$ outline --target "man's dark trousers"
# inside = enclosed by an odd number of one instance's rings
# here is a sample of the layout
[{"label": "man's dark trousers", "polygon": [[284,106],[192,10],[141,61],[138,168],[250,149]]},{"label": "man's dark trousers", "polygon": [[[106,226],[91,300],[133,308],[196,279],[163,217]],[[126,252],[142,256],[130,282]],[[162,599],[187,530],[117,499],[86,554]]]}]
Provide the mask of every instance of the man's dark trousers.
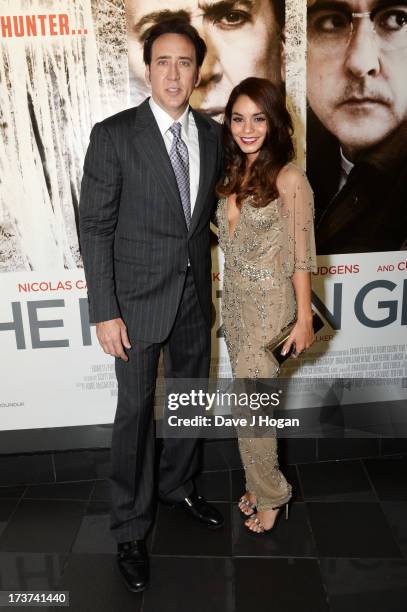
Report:
[{"label": "man's dark trousers", "polygon": [[[158,362],[161,349],[163,347],[165,378],[208,378],[210,362],[210,329],[203,317],[197,298],[192,273],[188,267],[181,301],[174,325],[169,336],[164,343],[133,342],[128,363],[116,358],[116,371],[119,392],[117,408],[113,431],[111,457],[112,532],[118,543],[144,538],[153,520],[154,496],[155,438],[153,416],[153,405]],[[193,478],[199,468],[199,451],[197,438],[165,438],[160,456],[158,490],[159,497],[170,502],[180,501],[193,492]]]}]

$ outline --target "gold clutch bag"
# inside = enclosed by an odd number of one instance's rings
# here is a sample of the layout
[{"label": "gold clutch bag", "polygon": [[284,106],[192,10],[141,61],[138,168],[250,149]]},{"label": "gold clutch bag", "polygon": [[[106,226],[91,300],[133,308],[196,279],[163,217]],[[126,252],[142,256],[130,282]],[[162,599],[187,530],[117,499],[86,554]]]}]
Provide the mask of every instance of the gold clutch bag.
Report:
[{"label": "gold clutch bag", "polygon": [[[279,335],[272,340],[269,344],[265,345],[266,352],[271,353],[276,360],[280,365],[287,359],[289,358],[294,350],[295,345],[293,345],[288,353],[284,355],[281,354],[281,349],[291,333],[297,321],[293,321],[281,331]],[[314,333],[316,333],[324,327],[324,322],[320,316],[314,310],[312,320]]]}]

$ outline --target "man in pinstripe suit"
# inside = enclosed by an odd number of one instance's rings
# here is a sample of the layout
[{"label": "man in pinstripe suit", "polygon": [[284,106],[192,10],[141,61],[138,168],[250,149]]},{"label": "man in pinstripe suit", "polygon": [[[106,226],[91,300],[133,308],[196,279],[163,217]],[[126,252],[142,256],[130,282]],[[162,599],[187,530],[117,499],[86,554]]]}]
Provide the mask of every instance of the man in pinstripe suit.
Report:
[{"label": "man in pinstripe suit", "polygon": [[[163,348],[166,378],[207,378],[209,373],[211,305],[209,221],[215,204],[215,185],[221,169],[220,125],[189,108],[190,95],[199,82],[206,46],[194,28],[184,21],[172,19],[153,26],[143,43],[147,77],[153,96],[140,105],[109,118],[94,126],[85,160],[80,203],[80,237],[88,291],[91,322],[96,323],[97,336],[104,351],[115,356],[118,385],[118,402],[113,430],[111,456],[112,532],[118,543],[118,564],[127,586],[133,591],[143,590],[148,582],[148,561],[144,540],[154,518],[154,438],[153,403],[159,355]],[[165,502],[179,504],[190,516],[210,527],[221,527],[224,518],[195,491],[193,481],[198,469],[198,440],[188,439],[165,439],[159,462],[158,495]]]}]

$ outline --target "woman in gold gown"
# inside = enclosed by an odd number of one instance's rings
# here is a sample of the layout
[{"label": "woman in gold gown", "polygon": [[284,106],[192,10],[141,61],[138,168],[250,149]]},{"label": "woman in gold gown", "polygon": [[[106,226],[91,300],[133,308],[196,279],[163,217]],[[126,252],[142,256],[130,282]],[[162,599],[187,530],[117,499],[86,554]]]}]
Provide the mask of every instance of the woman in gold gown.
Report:
[{"label": "woman in gold gown", "polygon": [[[316,265],[313,221],[314,213],[312,192],[305,174],[293,163],[292,122],[279,89],[267,80],[253,77],[244,80],[233,89],[226,107],[223,129],[225,162],[224,175],[218,185],[219,201],[217,211],[220,244],[225,257],[222,314],[226,342],[234,379],[268,379],[278,376],[278,363],[265,351],[264,346],[280,333],[282,329],[296,318],[296,324],[283,348],[286,353],[294,345],[294,358],[314,342],[311,305],[311,273]],[[247,519],[244,524],[253,532],[259,534],[272,529],[280,507],[287,504],[293,491],[279,468],[276,437],[274,431],[270,437],[253,437],[239,436],[239,447],[246,478],[246,490],[238,505]]]}]

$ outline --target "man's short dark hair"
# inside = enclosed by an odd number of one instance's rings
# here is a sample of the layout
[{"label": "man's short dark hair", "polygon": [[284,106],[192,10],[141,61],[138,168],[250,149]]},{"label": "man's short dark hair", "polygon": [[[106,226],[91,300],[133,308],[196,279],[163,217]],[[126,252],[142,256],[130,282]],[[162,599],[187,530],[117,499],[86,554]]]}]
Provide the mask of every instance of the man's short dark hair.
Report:
[{"label": "man's short dark hair", "polygon": [[197,64],[199,68],[202,66],[206,53],[207,49],[205,42],[199,35],[196,29],[185,20],[178,18],[174,18],[170,19],[164,19],[150,28],[147,32],[143,47],[143,59],[146,66],[151,64],[152,47],[154,42],[161,36],[165,34],[177,34],[185,36],[190,39],[195,48]]}]

